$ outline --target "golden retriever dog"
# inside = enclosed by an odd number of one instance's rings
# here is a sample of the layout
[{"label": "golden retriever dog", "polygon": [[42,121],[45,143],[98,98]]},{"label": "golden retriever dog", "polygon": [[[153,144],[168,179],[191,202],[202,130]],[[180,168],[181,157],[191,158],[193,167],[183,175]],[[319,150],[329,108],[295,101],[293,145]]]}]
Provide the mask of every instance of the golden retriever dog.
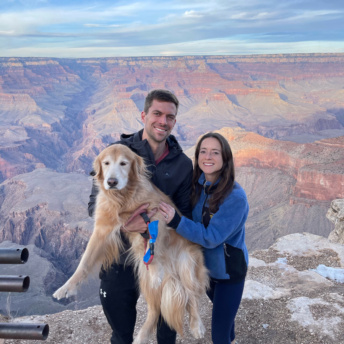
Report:
[{"label": "golden retriever dog", "polygon": [[[154,258],[148,269],[142,260],[146,252],[145,239],[138,233],[123,232],[131,244],[129,252],[130,263],[134,265],[138,277],[140,290],[146,300],[148,310],[146,320],[135,339],[134,344],[146,343],[153,332],[157,323],[160,313],[171,328],[175,329],[179,334],[183,335],[184,316],[188,311],[190,331],[195,338],[203,338],[205,330],[199,314],[199,302],[208,285],[208,274],[204,266],[203,255],[200,247],[182,237],[166,225],[164,216],[158,211],[150,221],[158,220],[158,235],[155,243]],[[161,201],[173,205],[170,199],[150,182],[143,159],[137,155],[124,145],[116,144],[108,147],[101,152],[94,162],[95,179],[99,190],[96,201],[95,220],[95,227],[81,260],[75,272],[67,282],[52,295],[58,299],[75,295],[78,287],[94,269],[98,273],[102,265],[108,268],[114,260],[118,261],[120,254],[123,250],[123,244],[120,233],[120,229],[140,205],[150,202],[148,213],[151,209],[159,207]]]}]

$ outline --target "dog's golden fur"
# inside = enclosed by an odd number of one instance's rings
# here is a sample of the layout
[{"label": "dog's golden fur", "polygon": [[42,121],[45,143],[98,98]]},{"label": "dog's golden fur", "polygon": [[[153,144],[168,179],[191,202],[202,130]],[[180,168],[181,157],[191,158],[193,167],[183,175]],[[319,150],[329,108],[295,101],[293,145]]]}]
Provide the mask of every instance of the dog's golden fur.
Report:
[{"label": "dog's golden fur", "polygon": [[[139,279],[140,289],[148,304],[148,312],[146,321],[135,339],[134,344],[145,343],[153,331],[160,313],[171,327],[182,335],[185,311],[189,311],[190,319],[190,329],[194,337],[199,338],[203,337],[205,330],[198,311],[200,298],[204,293],[208,283],[207,271],[204,265],[202,252],[199,246],[190,242],[176,233],[173,229],[168,227],[162,214],[158,211],[150,221],[159,220],[159,232],[155,245],[154,258],[148,270],[142,261],[145,251],[144,238],[138,233],[123,233],[132,245],[128,257],[134,265]],[[95,227],[85,252],[75,273],[63,286],[53,294],[58,299],[75,294],[79,284],[86,279],[90,272],[95,269],[99,271],[101,265],[108,267],[114,260],[118,261],[123,248],[120,229],[139,206],[145,203],[150,203],[148,211],[159,206],[160,201],[173,205],[170,199],[149,181],[143,159],[134,153],[124,145],[117,144],[108,147],[98,155],[94,163],[95,177],[99,190],[96,203],[95,218]],[[115,182],[116,186],[108,185]]]}]

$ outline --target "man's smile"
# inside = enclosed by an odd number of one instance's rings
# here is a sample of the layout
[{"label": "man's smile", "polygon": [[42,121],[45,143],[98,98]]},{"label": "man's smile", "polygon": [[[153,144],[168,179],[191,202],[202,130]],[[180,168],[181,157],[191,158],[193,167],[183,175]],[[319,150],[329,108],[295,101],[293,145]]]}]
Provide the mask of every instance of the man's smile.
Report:
[{"label": "man's smile", "polygon": [[167,130],[163,128],[154,127],[157,131],[164,132],[168,131]]}]

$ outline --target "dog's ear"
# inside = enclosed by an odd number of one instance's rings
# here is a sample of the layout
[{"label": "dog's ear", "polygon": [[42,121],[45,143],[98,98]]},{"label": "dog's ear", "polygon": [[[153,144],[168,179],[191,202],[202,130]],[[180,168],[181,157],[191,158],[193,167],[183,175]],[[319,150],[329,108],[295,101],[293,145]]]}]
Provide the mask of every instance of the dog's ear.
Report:
[{"label": "dog's ear", "polygon": [[103,178],[103,175],[101,161],[100,156],[98,155],[93,164],[94,176],[96,178],[99,180]]}]

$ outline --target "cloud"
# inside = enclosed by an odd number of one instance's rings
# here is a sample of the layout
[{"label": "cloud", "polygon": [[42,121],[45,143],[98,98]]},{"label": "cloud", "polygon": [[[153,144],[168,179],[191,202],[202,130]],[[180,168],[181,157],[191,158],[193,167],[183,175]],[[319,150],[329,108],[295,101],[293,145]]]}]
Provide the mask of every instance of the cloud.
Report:
[{"label": "cloud", "polygon": [[0,56],[11,56],[15,54],[24,54],[29,51],[31,56],[38,54],[46,56],[52,52],[59,54],[70,54],[74,56],[87,56],[97,49],[97,53],[108,54],[160,55],[197,54],[224,54],[267,51],[275,52],[291,51],[288,42],[302,51],[304,46],[312,48],[316,46],[322,51],[336,42],[336,49],[343,49],[343,41],[344,23],[343,19],[344,2],[338,1],[324,2],[320,0],[291,0],[287,2],[277,2],[273,0],[248,0],[244,2],[237,0],[215,0],[211,2],[203,0],[171,0],[160,2],[150,0],[117,2],[78,0],[23,1],[22,6],[18,8],[19,1],[5,1],[0,4]]},{"label": "cloud", "polygon": [[117,25],[115,24],[111,25],[97,24],[82,24],[86,27],[95,28],[114,28],[121,27],[121,25]]},{"label": "cloud", "polygon": [[0,36],[3,35],[7,36],[8,35],[12,35],[16,32],[13,30],[9,30],[11,31],[8,30],[6,31],[0,31]]},{"label": "cloud", "polygon": [[213,55],[241,55],[262,54],[303,53],[309,53],[344,52],[344,45],[334,41],[323,42],[319,41],[289,42],[284,43],[268,42],[269,43],[246,40],[203,40],[186,43],[169,43],[157,45],[134,46],[111,46],[107,47],[97,46],[96,42],[85,47],[75,45],[74,41],[67,42],[62,48],[52,44],[44,44],[43,46],[27,47],[13,47],[10,52],[9,56],[24,56],[73,58],[80,57],[108,57],[117,56],[121,57],[134,56],[171,56],[194,55],[208,55],[203,52],[208,51]]},{"label": "cloud", "polygon": [[199,18],[203,17],[203,15],[193,10],[189,10],[191,11],[185,11],[183,15],[184,17],[193,18]]}]

